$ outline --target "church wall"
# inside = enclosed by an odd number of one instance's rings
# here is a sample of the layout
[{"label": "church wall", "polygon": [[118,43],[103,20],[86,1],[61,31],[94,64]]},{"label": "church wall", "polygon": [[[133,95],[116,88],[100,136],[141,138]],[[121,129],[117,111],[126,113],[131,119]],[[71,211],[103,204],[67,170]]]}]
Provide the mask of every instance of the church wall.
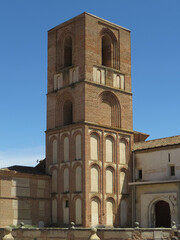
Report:
[{"label": "church wall", "polygon": [[5,171],[0,171],[0,200],[1,204],[0,209],[0,226],[3,227],[10,225],[17,225],[21,222],[31,225],[38,225],[41,220],[45,225],[50,223],[50,210],[51,204],[49,196],[49,186],[50,178],[47,176],[43,177],[43,176],[24,174],[12,174]]},{"label": "church wall", "polygon": [[[179,163],[180,148],[178,147],[165,147],[167,148],[159,149],[155,149],[147,151],[143,151],[135,154],[136,162],[136,177],[138,180],[138,170],[142,168],[142,179],[145,180],[158,180],[167,179],[172,180],[180,177],[180,161]],[[172,166],[174,166],[175,175],[171,177],[170,168]]]}]

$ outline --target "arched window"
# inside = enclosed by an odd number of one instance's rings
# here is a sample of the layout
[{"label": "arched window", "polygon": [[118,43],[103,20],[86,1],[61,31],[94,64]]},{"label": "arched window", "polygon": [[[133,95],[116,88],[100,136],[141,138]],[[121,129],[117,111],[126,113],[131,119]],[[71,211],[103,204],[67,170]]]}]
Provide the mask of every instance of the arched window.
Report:
[{"label": "arched window", "polygon": [[57,163],[57,140],[56,139],[54,140],[53,141],[52,145],[53,149],[52,150],[53,155],[52,159],[53,157],[53,163]]},{"label": "arched window", "polygon": [[99,205],[98,201],[94,199],[93,201],[92,199],[91,206],[91,225],[93,226],[97,226],[99,223]]},{"label": "arched window", "polygon": [[69,160],[69,139],[70,138],[66,137],[64,139],[64,162],[68,162]]},{"label": "arched window", "polygon": [[57,192],[57,170],[55,170],[57,169],[53,170],[52,175],[52,192]]},{"label": "arched window", "polygon": [[92,134],[90,138],[90,147],[91,155],[90,153],[91,159],[92,160],[98,160],[98,136],[96,134]]},{"label": "arched window", "polygon": [[109,168],[106,170],[106,193],[113,193],[113,170]]},{"label": "arched window", "polygon": [[57,223],[57,201],[58,200],[54,199],[52,201],[52,223],[55,224]]},{"label": "arched window", "polygon": [[127,184],[126,173],[122,171],[121,173],[120,171],[120,194],[126,194],[127,192]]},{"label": "arched window", "polygon": [[125,141],[121,140],[119,145],[120,147],[120,164],[126,164],[126,145]]},{"label": "arched window", "polygon": [[73,123],[73,106],[71,101],[69,100],[68,100],[64,103],[63,112],[63,123],[64,125],[68,125]]},{"label": "arched window", "polygon": [[113,201],[109,199],[108,199],[106,203],[106,225],[109,226],[113,226]]},{"label": "arched window", "polygon": [[63,176],[64,188],[64,192],[69,192],[69,170],[70,169],[66,168],[64,170]]},{"label": "arched window", "polygon": [[81,199],[77,198],[79,199],[76,199],[75,206],[75,214],[76,212],[75,217],[75,223],[80,225],[81,223],[82,225],[82,210],[81,203]]},{"label": "arched window", "polygon": [[99,175],[97,167],[93,166],[91,169],[91,192],[98,192],[99,190]]},{"label": "arched window", "polygon": [[112,67],[111,60],[112,56],[111,55],[111,40],[110,36],[108,36],[107,34],[103,36],[102,39],[102,65],[109,67]]},{"label": "arched window", "polygon": [[76,146],[76,160],[80,160],[81,158],[81,135],[79,134],[77,135],[76,136],[76,140],[75,138]]},{"label": "arched window", "polygon": [[81,190],[81,180],[82,182],[81,177],[81,168],[79,165],[76,169],[76,175],[75,173],[76,179],[76,183],[75,181],[76,185],[76,192],[81,192],[82,188]]},{"label": "arched window", "polygon": [[64,224],[68,224],[69,222],[69,200],[68,199],[64,199],[63,204],[63,222]]},{"label": "arched window", "polygon": [[107,137],[106,140],[106,162],[113,162],[113,139],[111,137]]},{"label": "arched window", "polygon": [[72,38],[69,36],[67,36],[64,41],[64,67],[67,67],[72,65]]},{"label": "arched window", "polygon": [[121,200],[120,207],[120,219],[121,227],[126,227],[127,223],[127,204],[125,200]]}]

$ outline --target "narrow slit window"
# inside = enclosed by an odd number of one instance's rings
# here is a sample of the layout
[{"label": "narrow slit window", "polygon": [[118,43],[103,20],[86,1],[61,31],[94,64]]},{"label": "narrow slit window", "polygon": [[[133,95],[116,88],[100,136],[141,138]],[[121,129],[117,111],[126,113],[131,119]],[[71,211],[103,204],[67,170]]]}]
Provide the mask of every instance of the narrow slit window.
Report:
[{"label": "narrow slit window", "polygon": [[170,163],[170,153],[168,153],[168,160]]},{"label": "narrow slit window", "polygon": [[142,169],[139,169],[138,172],[138,179],[140,179],[141,181],[142,177]]}]

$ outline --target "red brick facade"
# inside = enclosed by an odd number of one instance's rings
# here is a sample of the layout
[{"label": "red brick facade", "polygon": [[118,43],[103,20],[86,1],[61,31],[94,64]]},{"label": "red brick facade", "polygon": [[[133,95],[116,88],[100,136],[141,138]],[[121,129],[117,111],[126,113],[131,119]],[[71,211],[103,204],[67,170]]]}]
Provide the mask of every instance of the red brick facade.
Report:
[{"label": "red brick facade", "polygon": [[[50,30],[48,34],[48,78],[47,111],[46,152],[46,171],[53,175],[51,195],[52,197],[52,218],[55,225],[61,226],[66,225],[72,221],[79,225],[86,227],[93,225],[131,226],[131,198],[128,186],[124,187],[127,189],[123,192],[123,186],[131,179],[131,151],[133,142],[132,109],[131,76],[131,64],[130,31],[99,18],[86,13],[84,13]],[[112,160],[107,160],[106,146],[112,150]],[[121,154],[121,141],[122,143],[122,150],[125,157],[125,162],[120,162]],[[98,190],[93,191],[92,182],[95,175],[94,182]],[[113,216],[113,223],[107,221],[107,216]],[[112,182],[113,187],[107,187],[108,181]],[[123,210],[121,206],[121,201],[127,210]],[[123,172],[125,178],[121,178],[119,174]],[[93,206],[97,207],[97,215],[93,209]],[[127,214],[126,218],[121,216]],[[91,159],[93,155],[96,159]],[[120,179],[125,179],[122,183]]]}]

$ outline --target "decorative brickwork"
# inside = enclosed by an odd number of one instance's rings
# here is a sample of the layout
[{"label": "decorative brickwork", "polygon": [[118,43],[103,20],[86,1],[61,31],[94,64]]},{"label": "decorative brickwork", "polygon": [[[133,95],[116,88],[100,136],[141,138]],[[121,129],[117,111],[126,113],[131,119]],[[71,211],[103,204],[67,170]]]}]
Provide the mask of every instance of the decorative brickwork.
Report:
[{"label": "decorative brickwork", "polygon": [[[47,112],[46,149],[47,162],[46,171],[52,174],[52,170],[56,165],[57,173],[57,191],[56,196],[52,195],[57,199],[57,226],[63,226],[67,225],[72,221],[81,226],[87,227],[93,225],[120,226],[122,221],[124,226],[131,226],[131,216],[130,211],[125,211],[121,214],[121,199],[125,199],[123,203],[124,209],[130,209],[131,203],[131,198],[127,183],[131,176],[130,172],[131,168],[131,152],[133,140],[132,121],[132,110],[130,46],[130,31],[86,13],[83,13],[75,18],[52,29],[48,34],[48,79]],[[57,164],[53,159],[57,154]],[[122,214],[127,216],[121,220]],[[57,153],[55,151],[57,143]],[[52,142],[56,139],[55,143]]]}]

